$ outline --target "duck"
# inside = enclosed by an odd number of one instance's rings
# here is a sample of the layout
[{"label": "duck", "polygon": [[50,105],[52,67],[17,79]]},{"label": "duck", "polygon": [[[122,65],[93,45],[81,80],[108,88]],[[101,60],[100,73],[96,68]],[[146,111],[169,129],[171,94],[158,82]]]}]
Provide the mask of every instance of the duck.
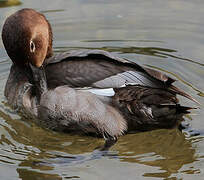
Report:
[{"label": "duck", "polygon": [[2,34],[2,38],[5,49],[12,62],[8,79],[6,83],[4,94],[9,105],[20,113],[31,119],[42,127],[56,131],[92,135],[105,138],[107,146],[116,142],[119,136],[123,135],[129,132],[137,132],[165,128],[165,129],[179,127],[183,119],[184,115],[190,113],[190,107],[180,105],[177,95],[183,96],[191,100],[197,102],[192,97],[182,90],[173,85],[174,79],[156,70],[141,66],[135,62],[123,58],[117,57],[107,51],[99,50],[75,50],[54,54],[52,46],[53,36],[51,25],[43,14],[33,9],[26,8],[18,11],[8,17],[3,25]]}]

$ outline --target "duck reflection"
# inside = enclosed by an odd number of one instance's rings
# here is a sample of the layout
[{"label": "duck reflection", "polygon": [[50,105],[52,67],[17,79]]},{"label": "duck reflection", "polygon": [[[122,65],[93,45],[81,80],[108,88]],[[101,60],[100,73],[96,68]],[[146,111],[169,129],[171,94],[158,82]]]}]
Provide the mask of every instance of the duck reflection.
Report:
[{"label": "duck reflection", "polygon": [[10,144],[16,145],[14,144],[17,143],[23,144],[27,146],[32,146],[38,149],[38,151],[43,152],[52,151],[59,151],[68,153],[73,154],[78,154],[88,152],[90,152],[103,142],[103,139],[98,139],[93,137],[87,136],[83,136],[74,134],[56,133],[56,132],[44,129],[36,125],[27,119],[24,119],[22,116],[20,119],[16,119],[16,114],[7,109],[6,113],[0,110],[0,117],[4,119],[6,123],[4,127],[5,130],[9,133],[10,137],[10,138],[6,140],[0,139],[0,143],[3,144],[2,140],[6,142],[6,141],[10,141]]},{"label": "duck reflection", "polygon": [[[0,134],[0,161],[6,164],[17,164],[18,168],[17,169],[20,178],[24,180],[31,179],[37,179],[35,178],[46,180],[58,179],[62,179],[59,175],[51,173],[49,174],[43,172],[54,169],[54,164],[71,164],[80,163],[84,162],[88,158],[86,153],[90,153],[98,146],[103,143],[103,139],[99,139],[91,137],[59,133],[43,129],[39,127],[25,119],[18,116],[12,111],[4,105],[2,106],[4,110],[0,111],[0,120],[1,125]],[[35,170],[39,170],[44,173],[36,172]]]},{"label": "duck reflection", "polygon": [[37,180],[35,179],[40,180],[62,180],[62,176],[61,178],[58,174],[52,174],[42,173],[38,172],[25,169],[17,169],[18,175],[19,173],[19,178],[21,178],[23,180]]},{"label": "duck reflection", "polygon": [[[111,153],[107,152],[106,154],[94,151],[92,150],[104,142],[102,141],[104,140],[91,137],[57,133],[43,129],[30,122],[29,123],[22,118],[20,120],[15,118],[17,116],[8,109],[4,111],[0,111],[0,118],[3,118],[5,122],[2,125],[9,135],[5,135],[1,134],[0,143],[1,150],[7,148],[6,143],[12,151],[13,155],[13,161],[19,161],[17,171],[22,179],[28,179],[29,175],[30,174],[34,176],[38,175],[39,179],[61,179],[61,177],[55,174],[44,174],[45,171],[54,170],[56,164],[70,165],[79,164],[96,159],[100,159],[105,156],[110,159],[113,158],[123,162],[144,164],[145,165],[154,167],[158,167],[161,171],[153,173],[148,172],[148,168],[143,176],[154,177],[168,177],[177,172],[185,165],[194,162],[196,159],[195,154],[195,150],[192,146],[192,143],[190,139],[186,139],[184,134],[177,129],[167,130],[157,130],[148,132],[133,134],[129,134],[120,138],[119,142],[113,147]],[[35,172],[36,169],[44,173],[40,173]],[[20,143],[22,147],[18,147]]]},{"label": "duck reflection", "polygon": [[196,160],[195,154],[195,150],[192,146],[191,139],[187,140],[182,132],[177,129],[172,129],[170,130],[156,130],[154,131],[135,134],[130,134],[121,138],[119,143],[115,147],[119,152],[119,156],[122,161],[133,163],[137,163],[160,168],[159,169],[159,172],[152,173],[146,172],[143,176],[154,177],[168,177],[174,173],[179,172],[183,165],[191,163]]}]

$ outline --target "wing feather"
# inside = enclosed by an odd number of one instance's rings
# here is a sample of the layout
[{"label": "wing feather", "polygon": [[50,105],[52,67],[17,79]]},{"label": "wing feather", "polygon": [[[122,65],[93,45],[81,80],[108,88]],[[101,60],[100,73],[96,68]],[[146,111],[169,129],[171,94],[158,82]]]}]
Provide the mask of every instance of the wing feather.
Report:
[{"label": "wing feather", "polygon": [[54,88],[61,85],[68,85],[71,87],[81,87],[106,88],[116,88],[123,87],[127,85],[138,85],[151,87],[156,88],[160,88],[168,90],[186,97],[196,102],[192,97],[181,90],[177,88],[175,88],[172,84],[175,80],[160,72],[152,69],[143,67],[129,60],[113,56],[111,53],[101,50],[79,50],[75,51],[71,51],[58,54],[48,59],[46,59],[44,64],[49,88]]}]

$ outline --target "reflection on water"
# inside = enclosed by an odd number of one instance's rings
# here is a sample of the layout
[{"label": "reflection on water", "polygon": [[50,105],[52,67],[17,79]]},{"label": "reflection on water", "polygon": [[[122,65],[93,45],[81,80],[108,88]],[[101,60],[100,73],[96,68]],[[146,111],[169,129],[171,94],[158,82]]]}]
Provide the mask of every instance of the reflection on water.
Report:
[{"label": "reflection on water", "polygon": [[[190,59],[186,58],[179,57],[175,55],[170,54],[178,51],[171,49],[160,48],[156,47],[111,47],[93,48],[87,48],[87,47],[84,49],[100,49],[105,50],[111,52],[119,52],[124,54],[129,53],[127,54],[133,53],[143,55],[153,56],[163,58],[171,57],[177,60],[181,60],[196,64],[200,66],[204,66],[204,63],[200,63]],[[57,49],[56,52],[64,52],[70,49],[70,48],[64,47],[54,47]],[[83,49],[83,47],[70,47],[74,49]],[[102,41],[92,41],[95,42],[104,42],[104,40],[100,40]],[[86,42],[93,42],[91,41],[83,41]],[[120,40],[119,40],[115,42],[122,41]],[[105,42],[107,42],[106,40]],[[113,42],[112,40],[111,42]],[[145,42],[147,42],[146,40]]]},{"label": "reflection on water", "polygon": [[[28,0],[22,0],[22,5],[16,0],[0,1],[0,13],[0,30],[6,17],[17,10],[26,7],[31,7],[44,13],[53,27],[54,39],[54,52],[61,52],[72,49],[102,49],[111,52],[115,55],[135,61],[140,64],[165,72],[172,77],[180,81],[175,84],[184,90],[200,102],[200,109],[194,110],[191,115],[185,117],[185,123],[189,126],[182,132],[176,129],[168,130],[159,130],[143,133],[129,134],[120,138],[117,144],[113,146],[109,152],[99,152],[96,148],[104,143],[104,140],[91,137],[68,134],[58,133],[43,129],[16,114],[6,103],[3,92],[11,63],[8,59],[0,37],[0,158],[0,177],[5,180],[16,179],[41,179],[45,180],[64,179],[157,179],[203,179],[204,159],[204,133],[203,108],[204,86],[203,79],[204,75],[203,62],[204,57],[203,24],[204,3],[200,1],[196,3],[190,1],[180,0],[169,1],[159,0],[157,2],[133,0],[103,0],[99,1],[63,0],[38,0],[34,1]],[[198,106],[184,98],[180,98],[181,103],[187,106]],[[10,7],[7,5],[20,5]]]},{"label": "reflection on water", "polygon": [[17,171],[19,174],[19,178],[21,178],[23,180],[36,180],[36,178],[37,177],[38,177],[37,179],[40,180],[62,180],[62,179],[59,175],[55,174],[50,174],[42,173],[38,172],[25,169],[17,169]]},{"label": "reflection on water", "polygon": [[183,133],[176,129],[170,130],[158,130],[144,133],[130,134],[120,138],[118,143],[113,147],[113,151],[108,152],[108,154],[104,154],[98,151],[93,151],[98,145],[102,144],[103,140],[90,137],[64,134],[52,132],[38,127],[34,124],[27,123],[22,119],[11,118],[12,114],[9,112],[5,113],[1,110],[0,115],[5,121],[4,129],[7,131],[8,135],[6,136],[2,134],[0,139],[1,151],[5,154],[0,156],[2,163],[9,163],[14,164],[19,161],[17,172],[22,179],[26,179],[27,178],[32,179],[33,176],[37,175],[43,179],[61,179],[60,175],[54,174],[39,173],[32,170],[48,171],[55,170],[56,166],[77,166],[90,161],[99,160],[105,157],[112,159],[117,159],[122,162],[135,163],[156,167],[159,167],[158,172],[150,173],[147,172],[143,174],[144,176],[155,177],[168,177],[175,173],[178,173],[183,165],[191,163],[195,161],[195,150],[192,146],[191,140],[186,139]]},{"label": "reflection on water", "polygon": [[181,167],[186,164],[191,163],[195,161],[195,155],[194,157],[195,150],[192,145],[190,140],[186,140],[184,135],[177,129],[171,130],[159,130],[150,132],[131,135],[126,136],[122,138],[123,143],[119,144],[118,150],[123,153],[121,155],[123,156],[122,160],[134,163],[136,162],[142,164],[155,167],[159,167],[159,172],[149,173],[145,173],[144,176],[155,177],[168,177],[174,173],[178,173]]}]

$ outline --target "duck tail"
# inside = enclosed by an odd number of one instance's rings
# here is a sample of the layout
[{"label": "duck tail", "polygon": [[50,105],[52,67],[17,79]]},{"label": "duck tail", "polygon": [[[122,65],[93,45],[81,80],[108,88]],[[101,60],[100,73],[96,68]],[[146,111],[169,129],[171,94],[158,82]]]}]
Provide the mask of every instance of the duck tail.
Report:
[{"label": "duck tail", "polygon": [[162,105],[152,106],[152,113],[153,117],[156,122],[158,126],[157,129],[158,127],[163,128],[172,128],[180,125],[181,121],[183,121],[183,115],[188,114],[189,114],[191,109],[196,109],[194,108],[188,107],[179,105],[179,104],[172,105],[166,104]]},{"label": "duck tail", "polygon": [[169,90],[175,93],[185,97],[191,100],[199,105],[201,104],[191,96],[185,92],[178,88],[172,85],[169,87]]}]

